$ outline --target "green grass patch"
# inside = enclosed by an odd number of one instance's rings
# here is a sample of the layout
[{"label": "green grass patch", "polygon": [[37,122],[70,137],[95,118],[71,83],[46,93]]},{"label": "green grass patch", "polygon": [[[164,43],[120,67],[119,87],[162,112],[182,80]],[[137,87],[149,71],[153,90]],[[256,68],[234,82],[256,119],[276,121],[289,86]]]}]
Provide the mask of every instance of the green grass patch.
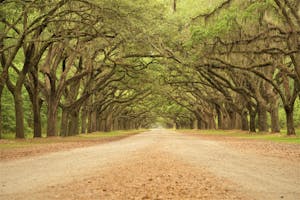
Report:
[{"label": "green grass patch", "polygon": [[80,134],[75,136],[65,137],[60,137],[38,138],[16,139],[15,139],[13,134],[4,134],[3,140],[0,140],[0,149],[19,148],[24,148],[37,145],[49,144],[69,142],[91,141],[104,139],[118,137],[126,136],[140,133],[146,131],[146,129],[141,129],[139,130],[129,130],[123,131],[101,132],[97,132],[86,134]]},{"label": "green grass patch", "polygon": [[286,134],[286,130],[282,130],[281,133],[274,134],[270,133],[251,133],[246,131],[234,130],[179,130],[179,132],[188,133],[193,133],[205,135],[222,136],[228,137],[232,137],[244,139],[252,139],[265,140],[277,142],[295,143],[300,144],[300,129],[296,129],[296,136],[287,136]]},{"label": "green grass patch", "polygon": [[141,129],[139,130],[133,130],[119,131],[103,132],[98,132],[87,134],[82,134],[78,135],[78,137],[83,138],[102,138],[115,137],[129,135],[136,134],[147,131],[145,129]]}]

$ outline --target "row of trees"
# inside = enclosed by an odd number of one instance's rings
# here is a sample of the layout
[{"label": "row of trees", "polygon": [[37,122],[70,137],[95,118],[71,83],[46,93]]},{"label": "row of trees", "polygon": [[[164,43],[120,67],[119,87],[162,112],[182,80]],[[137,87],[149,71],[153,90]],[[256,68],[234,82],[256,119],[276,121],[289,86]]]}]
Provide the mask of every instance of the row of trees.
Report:
[{"label": "row of trees", "polygon": [[[164,76],[165,83],[169,85],[174,90],[168,94],[170,98],[194,114],[194,118],[198,121],[197,126],[201,128],[241,129],[255,132],[257,128],[261,131],[268,131],[267,120],[267,114],[270,113],[271,123],[271,132],[280,132],[278,109],[281,104],[285,111],[287,135],[295,135],[294,122],[294,106],[296,99],[300,97],[300,2],[295,0],[270,0],[243,1],[227,0],[216,4],[214,8],[204,13],[191,16],[191,20],[182,23],[182,29],[180,34],[189,33],[190,40],[183,39],[169,45],[172,50],[171,54],[177,63],[168,63],[168,70],[170,76]],[[296,112],[300,112],[299,107]]]},{"label": "row of trees", "polygon": [[[144,0],[133,1],[87,0],[55,0],[37,1],[5,0],[1,2],[0,41],[1,62],[0,87],[0,133],[11,124],[11,119],[15,120],[16,138],[24,138],[27,124],[32,127],[34,137],[41,137],[44,128],[47,136],[67,136],[80,133],[149,127],[157,121],[170,127],[174,124],[176,128],[189,127],[205,129],[216,128],[268,131],[268,115],[270,115],[272,132],[280,132],[280,107],[284,108],[288,135],[295,135],[294,122],[295,101],[300,98],[300,3],[296,0],[247,0],[242,2],[237,0],[201,1],[203,2],[173,0],[172,3],[158,0],[151,2]],[[10,110],[14,110],[15,114],[10,118]]]},{"label": "row of trees", "polygon": [[[24,99],[29,100],[30,104],[33,126],[34,137],[41,137],[43,127],[41,114],[46,113],[46,136],[54,136],[58,135],[65,136],[102,130],[107,131],[114,129],[128,129],[147,125],[149,121],[143,120],[144,116],[141,110],[132,108],[132,104],[140,101],[150,93],[147,84],[139,87],[139,83],[145,80],[146,74],[143,70],[152,64],[152,59],[144,59],[139,49],[144,48],[144,41],[152,35],[148,30],[155,32],[155,28],[148,25],[157,21],[155,12],[159,12],[159,7],[155,8],[146,1],[133,2],[129,1],[89,1],[75,0],[23,1],[1,1],[1,36],[0,40],[1,62],[0,97],[4,99],[3,94],[8,95],[7,88],[12,95],[15,113],[15,130],[17,138],[25,138],[24,111]],[[3,112],[7,107],[0,107],[0,117]],[[2,127],[2,119],[0,118],[0,127]],[[56,129],[60,122],[60,130]],[[154,11],[148,13],[148,9]]]}]

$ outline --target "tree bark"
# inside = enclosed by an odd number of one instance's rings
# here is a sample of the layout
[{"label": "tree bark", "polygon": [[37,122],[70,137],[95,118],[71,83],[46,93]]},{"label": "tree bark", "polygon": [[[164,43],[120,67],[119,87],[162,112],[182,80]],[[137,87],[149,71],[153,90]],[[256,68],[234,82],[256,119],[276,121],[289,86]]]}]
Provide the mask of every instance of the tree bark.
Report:
[{"label": "tree bark", "polygon": [[91,118],[92,132],[96,132],[97,130],[97,112],[95,111],[93,112],[92,113]]},{"label": "tree bark", "polygon": [[209,127],[207,128],[212,129],[216,129],[216,125],[215,120],[213,116],[212,115],[209,119]]},{"label": "tree bark", "polygon": [[14,92],[14,100],[15,108],[16,126],[16,138],[25,138],[24,129],[24,116],[23,105],[23,101],[21,91],[20,89],[16,89]]},{"label": "tree bark", "polygon": [[260,132],[266,132],[268,131],[267,120],[267,111],[266,107],[262,105],[258,105],[258,128]]},{"label": "tree bark", "polygon": [[180,126],[178,122],[175,122],[175,126],[176,130],[180,129]]},{"label": "tree bark", "polygon": [[280,131],[279,118],[278,107],[274,107],[274,109],[273,107],[270,113],[271,117],[271,131],[274,133],[279,133]]},{"label": "tree bark", "polygon": [[177,0],[173,0],[173,12],[175,13],[177,9]]},{"label": "tree bark", "polygon": [[88,118],[87,129],[87,133],[91,133],[92,131],[92,113],[90,110],[88,113]]},{"label": "tree bark", "polygon": [[256,132],[256,122],[255,124],[256,112],[251,110],[249,111],[250,113],[250,132]]},{"label": "tree bark", "polygon": [[42,137],[42,125],[40,111],[41,113],[41,108],[43,101],[40,99],[39,94],[39,89],[38,72],[37,65],[35,65],[35,66],[31,71],[29,75],[30,79],[31,77],[32,86],[31,86],[25,82],[25,86],[29,94],[32,105],[33,116],[34,120],[34,137],[37,138]]},{"label": "tree bark", "polygon": [[242,111],[241,119],[242,127],[241,126],[242,130],[247,130],[248,132],[249,128],[248,115],[249,114],[245,111]]},{"label": "tree bark", "polygon": [[86,133],[87,123],[87,113],[84,107],[83,109],[82,107],[81,112],[81,133],[84,133],[82,134]]},{"label": "tree bark", "polygon": [[48,102],[47,120],[47,136],[49,137],[53,136],[57,136],[56,128],[57,118],[57,106],[56,106],[54,97],[51,97],[50,95],[50,100]]},{"label": "tree bark", "polygon": [[34,125],[34,137],[37,138],[42,137],[42,133],[41,118],[40,111],[41,113],[41,102],[38,96],[35,96],[32,103],[33,103],[32,107],[33,111]]},{"label": "tree bark", "polygon": [[112,118],[112,113],[109,113],[106,118],[105,123],[105,130],[103,131],[108,132],[110,132],[112,129],[112,124],[113,126],[112,121],[113,123]]},{"label": "tree bark", "polygon": [[284,106],[285,111],[286,115],[286,121],[287,131],[287,135],[293,135],[297,134],[295,132],[294,126],[293,113],[294,109],[293,106],[285,105],[287,106]]},{"label": "tree bark", "polygon": [[208,129],[208,122],[206,121],[202,121],[202,129]]},{"label": "tree bark", "polygon": [[231,126],[231,120],[230,115],[227,111],[227,113],[225,113],[221,115],[222,119],[221,118],[222,122],[222,129],[226,130],[231,129],[232,129]]},{"label": "tree bark", "polygon": [[79,113],[77,109],[70,111],[68,122],[69,120],[68,125],[68,136],[72,136],[80,134],[79,133]]},{"label": "tree bark", "polygon": [[91,133],[97,131],[97,115],[96,111],[90,111],[88,117],[88,133]]},{"label": "tree bark", "polygon": [[126,128],[126,123],[124,119],[125,118],[121,118],[120,126],[121,124],[120,128],[121,130],[125,130]]},{"label": "tree bark", "polygon": [[67,125],[68,121],[68,113],[67,109],[62,108],[64,109],[62,109],[61,120],[60,132],[60,136],[64,137],[67,136],[68,136],[68,123]]},{"label": "tree bark", "polygon": [[231,130],[235,128],[236,120],[236,112],[235,112],[232,110],[231,110],[227,113],[229,113],[229,117],[230,121],[229,120],[230,125],[229,123],[229,129]]},{"label": "tree bark", "polygon": [[197,113],[194,113],[197,121],[197,129],[201,129],[202,128],[202,124],[201,115],[200,117],[199,113],[195,112]]},{"label": "tree bark", "polygon": [[217,121],[218,129],[223,129],[223,119],[221,110],[219,105],[216,104],[217,117]]},{"label": "tree bark", "polygon": [[236,129],[240,129],[241,131],[242,127],[242,118],[241,114],[236,112],[235,128]]},{"label": "tree bark", "polygon": [[113,130],[118,130],[118,122],[119,122],[118,118],[115,118],[113,121]]},{"label": "tree bark", "polygon": [[[7,82],[7,87],[13,96],[14,100],[15,114],[15,127],[16,125],[15,131],[16,135],[14,136],[17,138],[23,138],[25,137],[24,130],[24,114],[23,107],[22,88],[22,82],[23,78],[22,79],[20,74],[16,85],[15,87],[9,79],[8,77]],[[22,73],[22,77],[25,77],[23,76],[25,74],[23,74]]]},{"label": "tree bark", "polygon": [[193,121],[193,129],[196,129],[197,131],[198,127],[198,121],[199,120],[195,119]]},{"label": "tree bark", "polygon": [[0,86],[0,139],[2,139],[2,93],[4,88]]}]

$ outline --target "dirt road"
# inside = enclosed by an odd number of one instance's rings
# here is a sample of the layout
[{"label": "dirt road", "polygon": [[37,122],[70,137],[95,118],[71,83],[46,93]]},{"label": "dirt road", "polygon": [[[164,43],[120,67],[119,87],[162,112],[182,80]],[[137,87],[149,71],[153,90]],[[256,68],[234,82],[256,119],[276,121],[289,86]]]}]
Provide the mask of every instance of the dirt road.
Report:
[{"label": "dirt road", "polygon": [[300,162],[252,153],[239,151],[219,141],[203,140],[198,137],[176,133],[166,130],[153,130],[148,132],[130,137],[119,141],[83,148],[76,149],[16,160],[0,162],[0,199],[112,199],[289,199],[293,200],[300,199]]}]

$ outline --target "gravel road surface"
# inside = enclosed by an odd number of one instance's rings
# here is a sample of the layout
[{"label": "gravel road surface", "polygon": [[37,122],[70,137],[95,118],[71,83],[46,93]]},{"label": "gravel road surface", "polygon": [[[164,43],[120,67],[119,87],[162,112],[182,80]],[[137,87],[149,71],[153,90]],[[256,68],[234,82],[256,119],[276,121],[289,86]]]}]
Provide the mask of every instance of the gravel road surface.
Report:
[{"label": "gravel road surface", "polygon": [[13,160],[6,160],[0,161],[0,200],[15,199],[109,199],[247,199],[286,199],[295,200],[300,199],[300,165],[298,161],[274,157],[255,153],[238,151],[220,141],[204,140],[199,137],[174,132],[169,130],[157,129],[129,137],[121,140],[83,148],[79,148]]}]

